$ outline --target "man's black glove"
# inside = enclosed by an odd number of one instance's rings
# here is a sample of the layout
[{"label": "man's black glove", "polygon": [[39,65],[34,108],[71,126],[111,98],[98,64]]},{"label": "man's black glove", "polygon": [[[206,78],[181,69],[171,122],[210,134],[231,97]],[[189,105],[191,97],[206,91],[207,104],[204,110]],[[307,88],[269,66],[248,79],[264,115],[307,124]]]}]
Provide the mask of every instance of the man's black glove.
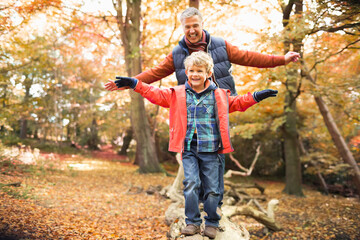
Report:
[{"label": "man's black glove", "polygon": [[258,91],[253,93],[253,98],[254,96],[255,101],[259,102],[269,97],[276,97],[276,96],[278,92],[277,90],[268,89],[264,89],[266,90]]},{"label": "man's black glove", "polygon": [[118,88],[126,87],[127,86],[133,89],[136,87],[138,80],[135,78],[130,77],[126,77],[116,76],[116,80],[115,83]]}]

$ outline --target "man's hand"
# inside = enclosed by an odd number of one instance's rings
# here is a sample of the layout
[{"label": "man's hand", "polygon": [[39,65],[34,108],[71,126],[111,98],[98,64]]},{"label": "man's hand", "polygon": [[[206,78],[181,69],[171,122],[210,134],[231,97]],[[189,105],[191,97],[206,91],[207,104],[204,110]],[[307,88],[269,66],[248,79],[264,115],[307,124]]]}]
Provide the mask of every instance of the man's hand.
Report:
[{"label": "man's hand", "polygon": [[286,65],[291,62],[297,62],[299,60],[300,56],[300,54],[296,52],[295,52],[290,51],[286,53],[285,56],[285,65]]},{"label": "man's hand", "polygon": [[126,88],[119,89],[116,85],[114,81],[110,80],[108,80],[108,81],[105,85],[105,89],[109,91],[112,91],[125,89]]},{"label": "man's hand", "polygon": [[253,98],[254,96],[255,101],[259,102],[269,97],[276,97],[278,92],[277,90],[267,89],[264,90],[256,92],[253,93]]}]

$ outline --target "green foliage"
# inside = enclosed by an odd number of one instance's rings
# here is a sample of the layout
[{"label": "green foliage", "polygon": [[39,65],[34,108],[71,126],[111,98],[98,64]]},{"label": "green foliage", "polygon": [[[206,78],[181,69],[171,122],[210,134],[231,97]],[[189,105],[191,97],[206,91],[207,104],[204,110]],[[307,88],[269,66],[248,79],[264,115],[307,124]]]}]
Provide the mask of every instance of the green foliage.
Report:
[{"label": "green foliage", "polygon": [[[38,148],[43,152],[86,153],[69,145],[71,141],[96,147],[98,143],[114,143],[131,125],[130,115],[131,105],[128,91],[104,92],[103,85],[107,79],[126,74],[121,39],[115,31],[116,23],[109,20],[85,15],[81,12],[49,9],[45,12],[40,8],[35,11],[21,12],[27,20],[15,26],[9,11],[5,9],[4,28],[0,35],[0,71],[0,135],[4,145],[11,146],[28,145]],[[227,4],[210,1],[203,2],[205,28],[214,36],[221,36],[241,49],[249,49],[259,52],[277,55],[283,55],[284,33],[289,40],[303,39],[303,59],[316,77],[317,86],[297,74],[301,83],[300,94],[297,99],[297,123],[299,138],[307,152],[325,152],[329,155],[321,159],[327,163],[320,168],[333,170],[332,159],[339,156],[312,96],[322,95],[347,142],[358,136],[360,106],[359,102],[360,70],[359,43],[350,45],[358,39],[359,31],[357,27],[344,28],[340,31],[332,31],[337,27],[358,23],[358,8],[350,1],[305,1],[304,16],[291,16],[287,31],[282,31],[281,18],[275,19],[264,6],[268,7],[264,1],[257,1],[251,6],[234,1]],[[261,143],[262,151],[254,173],[268,175],[282,173],[282,127],[285,122],[284,113],[290,110],[284,107],[284,99],[289,87],[286,83],[286,70],[290,68],[301,69],[300,65],[292,63],[288,66],[266,69],[251,68],[234,65],[233,75],[239,95],[265,88],[273,88],[280,91],[277,98],[262,102],[243,113],[235,113],[230,115],[231,133],[237,157],[248,167],[254,157],[256,146]],[[188,4],[183,1],[144,1],[143,6],[143,25],[141,53],[143,70],[160,63],[183,35],[177,16]],[[146,108],[150,121],[156,118],[156,131],[161,151],[166,152],[168,145],[168,134],[167,111],[160,110],[157,115],[156,108],[149,104]],[[247,26],[238,20],[241,15],[249,12],[258,14],[266,20],[260,30]],[[42,140],[19,139],[18,135],[21,129],[19,119],[27,119],[29,139],[37,137]],[[46,15],[47,23],[40,32],[35,26],[39,11]],[[166,87],[176,85],[173,75],[160,82]],[[247,34],[255,34],[258,40],[244,41]],[[359,151],[354,147],[355,158],[359,159]],[[280,6],[271,6],[281,14]],[[230,22],[234,28],[222,28]],[[130,149],[130,157],[134,157],[134,149]],[[313,175],[310,165],[306,171]],[[29,5],[24,3],[15,10]]]},{"label": "green foliage", "polygon": [[34,198],[34,197],[31,192],[33,187],[27,186],[25,188],[21,188],[9,186],[5,186],[7,185],[5,184],[0,183],[0,191],[1,191],[7,194],[12,197],[19,199],[25,199]]},{"label": "green foliage", "polygon": [[233,136],[238,135],[241,137],[245,139],[252,139],[254,135],[264,131],[266,127],[266,125],[261,123],[247,123],[243,124],[237,125],[233,127],[231,133],[232,133],[231,137],[235,137]]}]

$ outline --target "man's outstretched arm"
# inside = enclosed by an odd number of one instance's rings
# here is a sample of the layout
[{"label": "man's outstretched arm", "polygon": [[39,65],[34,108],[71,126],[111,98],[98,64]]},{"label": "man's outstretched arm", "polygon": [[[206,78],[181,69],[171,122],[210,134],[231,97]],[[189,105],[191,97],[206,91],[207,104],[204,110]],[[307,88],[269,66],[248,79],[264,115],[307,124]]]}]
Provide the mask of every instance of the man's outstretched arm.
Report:
[{"label": "man's outstretched arm", "polygon": [[244,50],[240,50],[238,47],[233,45],[226,40],[226,48],[230,62],[236,64],[244,66],[256,67],[261,68],[273,68],[273,67],[285,65],[291,62],[296,62],[300,58],[300,54],[295,52],[289,52],[284,55],[272,55],[264,54],[256,52]]}]

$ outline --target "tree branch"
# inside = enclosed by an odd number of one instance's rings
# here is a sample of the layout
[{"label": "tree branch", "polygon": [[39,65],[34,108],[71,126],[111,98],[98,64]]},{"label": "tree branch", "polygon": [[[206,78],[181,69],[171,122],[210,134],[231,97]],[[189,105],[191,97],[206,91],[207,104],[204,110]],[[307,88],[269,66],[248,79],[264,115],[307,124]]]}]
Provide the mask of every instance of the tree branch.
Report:
[{"label": "tree branch", "polygon": [[355,22],[357,23],[345,24],[341,26],[333,27],[321,27],[317,29],[315,29],[309,33],[310,35],[316,33],[320,31],[330,32],[331,33],[343,30],[348,28],[352,28],[358,26],[360,26],[360,22]]},{"label": "tree branch", "polygon": [[316,67],[319,64],[324,62],[333,56],[337,55],[338,54],[339,54],[347,49],[351,48],[349,47],[351,46],[359,42],[360,42],[360,39],[359,39],[355,40],[356,41],[350,43],[340,50],[336,52],[329,55],[323,59],[315,62],[311,69],[308,71],[309,73],[313,71]]},{"label": "tree branch", "polygon": [[246,176],[250,176],[258,159],[260,152],[260,145],[259,145],[256,150],[256,154],[251,165],[249,169],[246,168],[241,165],[238,160],[233,157],[232,153],[229,154],[230,158],[240,169],[244,171],[244,172],[229,170],[224,176],[225,178],[229,178],[230,177],[234,174],[235,175]]}]

